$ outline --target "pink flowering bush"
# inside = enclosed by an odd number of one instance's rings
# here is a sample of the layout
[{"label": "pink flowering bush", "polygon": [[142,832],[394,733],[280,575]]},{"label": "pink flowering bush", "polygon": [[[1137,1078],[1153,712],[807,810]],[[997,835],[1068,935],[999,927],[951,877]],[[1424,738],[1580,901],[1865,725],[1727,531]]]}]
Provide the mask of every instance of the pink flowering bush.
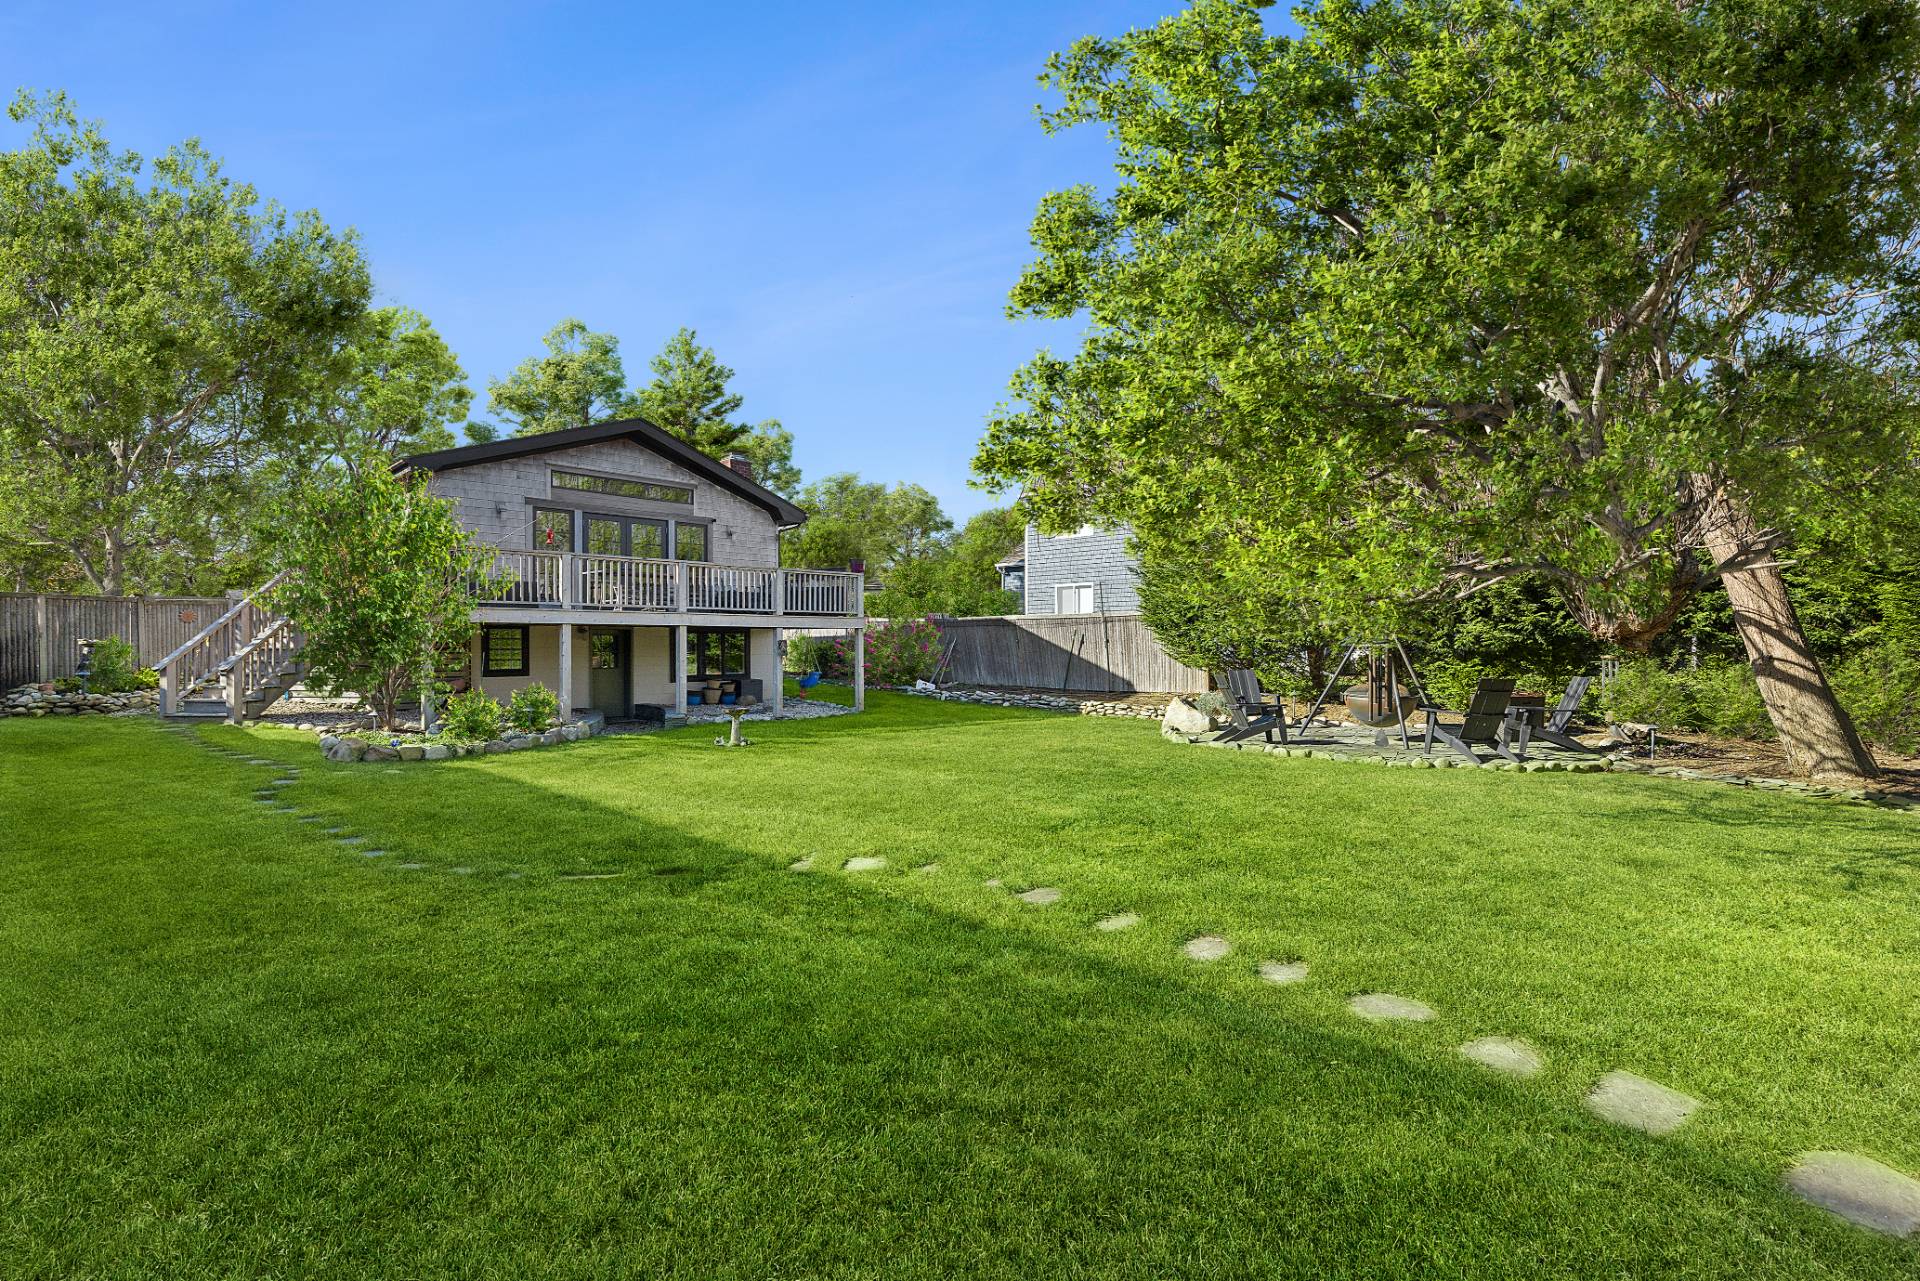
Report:
[{"label": "pink flowering bush", "polygon": [[[938,667],[942,650],[940,629],[931,618],[892,620],[869,630],[866,635],[865,668],[866,682],[871,685],[907,685],[918,679],[931,679]],[[852,665],[852,643],[848,640],[834,641],[833,668],[850,673]]]}]

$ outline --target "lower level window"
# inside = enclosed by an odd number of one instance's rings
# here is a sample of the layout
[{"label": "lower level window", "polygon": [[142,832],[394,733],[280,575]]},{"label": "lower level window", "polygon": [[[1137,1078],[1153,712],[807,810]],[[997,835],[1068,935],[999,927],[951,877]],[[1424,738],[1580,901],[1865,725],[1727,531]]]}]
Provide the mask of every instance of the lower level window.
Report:
[{"label": "lower level window", "polygon": [[688,635],[688,650],[687,669],[690,678],[717,677],[740,677],[748,675],[748,634],[746,630],[690,629]]},{"label": "lower level window", "polygon": [[489,626],[482,629],[483,674],[487,676],[523,676],[529,674],[529,628],[525,626]]}]

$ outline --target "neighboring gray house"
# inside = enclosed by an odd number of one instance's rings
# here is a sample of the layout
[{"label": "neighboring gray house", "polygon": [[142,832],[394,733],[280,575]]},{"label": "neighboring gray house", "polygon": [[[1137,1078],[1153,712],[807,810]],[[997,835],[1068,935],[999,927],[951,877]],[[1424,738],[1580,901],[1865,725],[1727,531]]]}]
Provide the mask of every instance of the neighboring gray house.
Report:
[{"label": "neighboring gray house", "polygon": [[[1047,535],[1028,525],[1025,536],[1023,573],[1023,614],[1030,616],[1131,613],[1138,611],[1137,573],[1138,563],[1125,546],[1131,533],[1124,527],[1108,530],[1089,525],[1071,534]],[[1007,562],[1000,563],[1004,582],[1007,576]]]}]

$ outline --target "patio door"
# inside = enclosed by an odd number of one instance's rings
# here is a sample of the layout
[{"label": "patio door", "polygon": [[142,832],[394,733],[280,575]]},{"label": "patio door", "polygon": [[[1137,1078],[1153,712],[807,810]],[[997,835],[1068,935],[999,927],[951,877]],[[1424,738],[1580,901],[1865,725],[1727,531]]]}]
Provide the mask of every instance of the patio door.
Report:
[{"label": "patio door", "polygon": [[586,518],[586,551],[593,555],[665,559],[667,550],[667,521],[659,520],[590,514]]},{"label": "patio door", "polygon": [[630,632],[623,629],[595,629],[588,631],[589,682],[589,706],[612,719],[624,719],[633,715],[629,679],[631,665]]}]

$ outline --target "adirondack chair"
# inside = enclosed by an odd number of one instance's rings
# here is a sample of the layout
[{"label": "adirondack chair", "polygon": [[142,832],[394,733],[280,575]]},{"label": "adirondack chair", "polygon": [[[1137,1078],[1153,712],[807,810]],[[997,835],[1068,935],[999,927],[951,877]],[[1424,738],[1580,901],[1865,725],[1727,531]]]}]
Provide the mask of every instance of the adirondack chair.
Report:
[{"label": "adirondack chair", "polygon": [[1595,753],[1599,750],[1581,743],[1567,733],[1567,727],[1578,710],[1591,683],[1591,677],[1578,675],[1571,680],[1562,698],[1546,719],[1544,727],[1533,731],[1533,735],[1568,750]]},{"label": "adirondack chair", "polygon": [[1517,763],[1524,758],[1530,727],[1524,713],[1515,715],[1509,704],[1517,682],[1506,678],[1486,678],[1479,682],[1460,723],[1452,726],[1442,724],[1440,718],[1446,709],[1422,702],[1421,709],[1428,715],[1422,750],[1430,756],[1437,741],[1456,750],[1476,766],[1483,764],[1470,745],[1476,743],[1491,745],[1500,756]]},{"label": "adirondack chair", "polygon": [[1288,741],[1288,722],[1284,704],[1277,696],[1269,699],[1262,689],[1257,674],[1249,669],[1229,669],[1224,673],[1231,709],[1232,726],[1219,735],[1220,741],[1235,741],[1263,734],[1267,742],[1274,742],[1276,731],[1282,744]]}]

